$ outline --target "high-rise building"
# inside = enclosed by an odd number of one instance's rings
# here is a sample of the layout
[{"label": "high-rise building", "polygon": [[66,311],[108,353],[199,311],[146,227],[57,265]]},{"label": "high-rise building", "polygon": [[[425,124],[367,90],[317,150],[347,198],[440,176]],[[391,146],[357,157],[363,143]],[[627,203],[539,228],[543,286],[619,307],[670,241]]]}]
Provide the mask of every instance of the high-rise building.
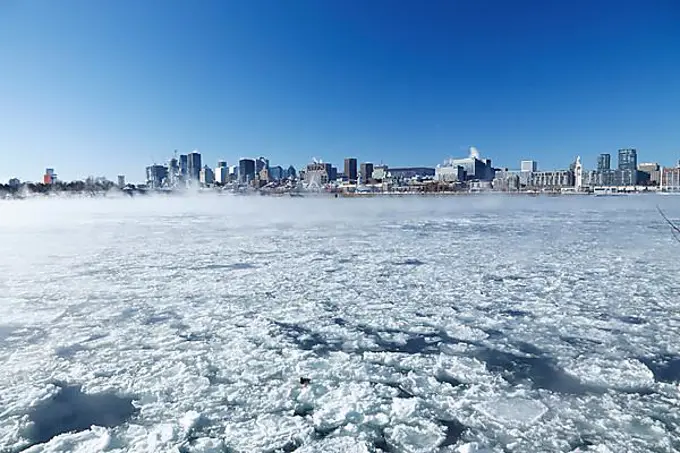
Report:
[{"label": "high-rise building", "polygon": [[269,169],[269,160],[264,157],[260,157],[256,159],[255,165],[255,169],[258,174],[264,169]]},{"label": "high-rise building", "polygon": [[117,179],[118,185],[119,188],[123,188],[126,186],[126,182],[125,177],[124,175],[118,175]]},{"label": "high-rise building", "polygon": [[166,166],[154,164],[146,168],[147,184],[148,185],[153,188],[161,188],[166,181],[168,174],[168,169]]},{"label": "high-rise building", "polygon": [[630,148],[628,149],[619,149],[618,154],[618,169],[621,170],[637,171],[637,153],[636,149]]},{"label": "high-rise building", "polygon": [[239,170],[238,166],[234,165],[229,167],[229,180],[230,182],[237,181],[238,179],[238,174]]},{"label": "high-rise building", "polygon": [[521,161],[520,171],[525,173],[538,171],[538,166],[536,161],[532,160],[525,160]]},{"label": "high-rise building", "polygon": [[284,172],[282,167],[280,166],[273,166],[275,167],[270,167],[269,171],[269,175],[271,179],[275,181],[279,181],[283,179],[284,177]]},{"label": "high-rise building", "polygon": [[179,174],[180,178],[185,179],[188,177],[188,156],[183,154],[179,156]]},{"label": "high-rise building", "polygon": [[198,181],[200,177],[200,173],[202,168],[201,159],[201,154],[196,151],[188,154],[188,164],[187,168],[188,174],[188,179],[195,181]]},{"label": "high-rise building", "polygon": [[253,159],[243,158],[239,160],[239,183],[247,184],[255,178],[256,171],[255,162]]},{"label": "high-rise building", "polygon": [[290,179],[294,179],[297,177],[297,173],[295,167],[291,165],[292,166],[289,166],[286,172],[286,178]]},{"label": "high-rise building", "polygon": [[206,165],[205,167],[200,170],[199,179],[200,183],[204,185],[214,184],[215,180],[215,175],[212,169]]},{"label": "high-rise building", "polygon": [[346,158],[344,161],[344,173],[347,178],[349,182],[357,182],[357,158]]},{"label": "high-rise building", "polygon": [[610,170],[611,168],[611,155],[607,153],[603,153],[598,156],[597,163],[597,170],[600,171]]},{"label": "high-rise building", "polygon": [[360,174],[362,182],[365,183],[369,182],[372,178],[372,175],[374,167],[372,163],[371,163],[365,162],[367,163],[361,163],[360,168]]}]

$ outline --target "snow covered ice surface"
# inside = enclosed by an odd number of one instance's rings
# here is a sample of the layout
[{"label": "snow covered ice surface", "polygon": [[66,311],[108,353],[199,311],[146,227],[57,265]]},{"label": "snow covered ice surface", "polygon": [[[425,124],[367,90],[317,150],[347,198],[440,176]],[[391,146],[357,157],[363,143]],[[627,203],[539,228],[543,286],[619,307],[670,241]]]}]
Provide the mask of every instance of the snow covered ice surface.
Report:
[{"label": "snow covered ice surface", "polygon": [[527,198],[497,196],[361,199],[206,196],[194,197],[4,201],[0,210],[0,452],[440,452],[671,452],[680,450],[680,248],[654,207],[660,204],[671,218],[680,218],[680,206],[667,196]]}]

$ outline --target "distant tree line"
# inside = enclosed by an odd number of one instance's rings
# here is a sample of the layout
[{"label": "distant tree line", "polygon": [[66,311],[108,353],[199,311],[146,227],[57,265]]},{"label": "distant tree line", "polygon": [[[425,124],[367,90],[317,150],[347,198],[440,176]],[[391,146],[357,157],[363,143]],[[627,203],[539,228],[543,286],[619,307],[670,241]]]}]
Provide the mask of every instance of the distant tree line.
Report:
[{"label": "distant tree line", "polygon": [[[33,194],[41,195],[56,194],[62,193],[67,194],[102,195],[112,190],[123,190],[105,178],[89,178],[84,181],[74,181],[68,182],[58,181],[52,184],[47,184],[30,182],[22,183],[18,185],[0,184],[0,196],[5,197],[20,197]],[[129,185],[124,189],[131,190],[136,190],[134,185]]]}]

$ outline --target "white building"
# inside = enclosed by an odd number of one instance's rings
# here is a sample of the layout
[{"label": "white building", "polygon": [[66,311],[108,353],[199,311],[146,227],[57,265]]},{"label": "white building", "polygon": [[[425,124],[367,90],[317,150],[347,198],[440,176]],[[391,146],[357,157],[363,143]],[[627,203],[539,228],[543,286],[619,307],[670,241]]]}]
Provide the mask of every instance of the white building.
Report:
[{"label": "white building", "polygon": [[538,171],[538,166],[536,161],[532,160],[523,160],[522,162],[521,160],[520,171],[523,172],[534,172]]}]

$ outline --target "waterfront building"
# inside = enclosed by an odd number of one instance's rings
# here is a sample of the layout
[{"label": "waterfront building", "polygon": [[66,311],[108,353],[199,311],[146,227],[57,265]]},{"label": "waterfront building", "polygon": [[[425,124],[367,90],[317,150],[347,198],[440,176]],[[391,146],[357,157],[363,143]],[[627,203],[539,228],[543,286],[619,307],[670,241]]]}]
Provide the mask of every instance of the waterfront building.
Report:
[{"label": "waterfront building", "polygon": [[239,178],[239,182],[243,184],[247,184],[255,178],[255,160],[247,158],[243,158],[239,160],[239,172],[238,176]]},{"label": "waterfront building", "polygon": [[436,168],[424,167],[401,167],[397,168],[390,168],[388,172],[388,176],[395,179],[401,179],[424,178],[431,178],[435,177],[436,172]]},{"label": "waterfront building", "polygon": [[570,170],[555,170],[553,171],[539,171],[530,173],[527,185],[530,187],[538,189],[559,189],[569,187],[574,187],[575,178],[574,177],[574,172]]},{"label": "waterfront building", "polygon": [[329,180],[332,181],[337,181],[338,177],[338,172],[336,167],[332,166],[330,167]]},{"label": "waterfront building", "polygon": [[215,179],[215,175],[212,169],[206,165],[205,167],[200,170],[199,176],[199,180],[202,185],[210,185],[214,183]]},{"label": "waterfront building", "polygon": [[583,167],[579,156],[578,155],[574,163],[574,167],[573,171],[574,175],[574,187],[576,191],[581,191],[583,188]]},{"label": "waterfront building", "polygon": [[465,180],[469,181],[472,180],[493,181],[494,177],[494,170],[491,164],[491,159],[486,159],[482,160],[479,155],[479,153],[475,147],[470,147],[469,152],[469,156],[465,158],[451,159],[447,160],[440,168],[452,167],[453,169],[448,172],[458,172],[454,168],[458,166],[462,167],[465,173]]},{"label": "waterfront building", "polygon": [[187,158],[188,162],[187,166],[188,178],[193,181],[198,181],[200,178],[200,174],[202,166],[201,161],[201,154],[196,151],[188,154]]},{"label": "waterfront building", "polygon": [[538,164],[536,161],[532,160],[522,160],[520,164],[520,171],[522,172],[529,173],[538,171]]},{"label": "waterfront building", "polygon": [[117,178],[117,184],[119,188],[123,188],[126,186],[126,182],[125,177],[124,175],[118,175]]},{"label": "waterfront building", "polygon": [[435,174],[434,178],[438,181],[447,182],[464,182],[466,179],[466,175],[465,168],[461,165],[447,165],[443,166],[437,166],[435,169]]},{"label": "waterfront building", "polygon": [[607,153],[603,153],[598,156],[597,163],[597,170],[600,171],[607,171],[611,169],[611,155]]},{"label": "waterfront building", "polygon": [[372,174],[374,170],[374,166],[373,164],[368,162],[365,162],[360,164],[360,173],[361,181],[364,183],[368,183],[372,178]]},{"label": "waterfront building", "polygon": [[307,165],[304,174],[304,180],[305,184],[309,187],[319,187],[327,184],[330,180],[331,164],[318,162],[314,162]]},{"label": "waterfront building", "polygon": [[344,161],[344,173],[349,183],[356,183],[358,175],[357,166],[357,158],[346,158]]},{"label": "waterfront building", "polygon": [[659,190],[666,192],[680,192],[680,162],[679,166],[674,168],[660,168],[660,185]]},{"label": "waterfront building", "polygon": [[154,164],[150,166],[146,167],[146,183],[148,187],[154,188],[158,188],[162,187],[165,183],[168,175],[168,169],[166,166]]},{"label": "waterfront building", "polygon": [[658,186],[660,181],[660,165],[657,163],[639,163],[638,166],[638,175],[643,182],[649,185]]},{"label": "waterfront building", "polygon": [[371,177],[373,180],[382,182],[383,180],[387,178],[388,172],[388,166],[386,165],[380,165],[374,167]]}]

